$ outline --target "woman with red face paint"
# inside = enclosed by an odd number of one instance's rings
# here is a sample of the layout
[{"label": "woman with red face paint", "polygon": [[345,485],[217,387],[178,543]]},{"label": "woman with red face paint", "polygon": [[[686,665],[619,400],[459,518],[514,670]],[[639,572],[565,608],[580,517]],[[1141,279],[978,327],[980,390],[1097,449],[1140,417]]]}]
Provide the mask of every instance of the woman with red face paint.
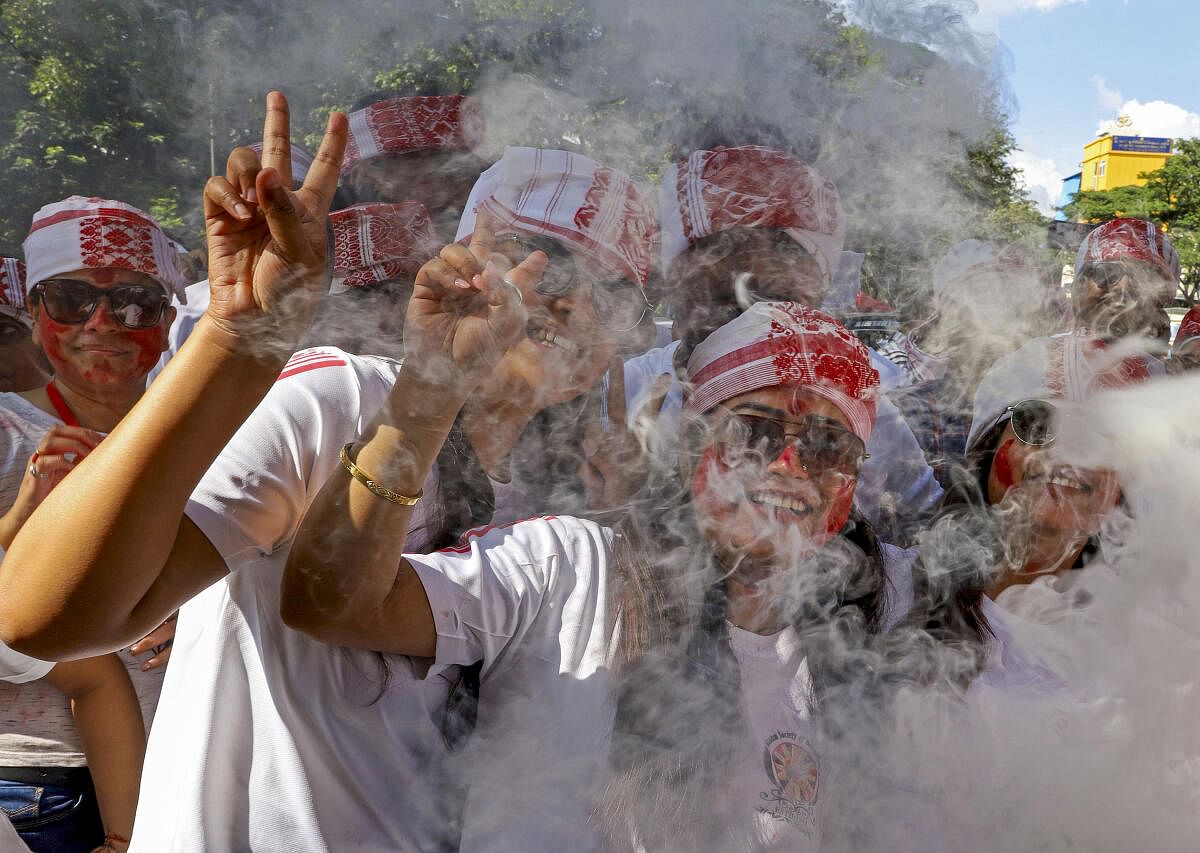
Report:
[{"label": "woman with red face paint", "polygon": [[1041,661],[1014,609],[1033,586],[1050,594],[1063,608],[1072,606],[1071,575],[1099,554],[1101,531],[1118,506],[1122,493],[1114,471],[1069,465],[1056,447],[1061,409],[1079,404],[1093,394],[1147,380],[1159,372],[1159,365],[1147,356],[1117,352],[1096,337],[1081,331],[1035,340],[995,364],[984,377],[976,394],[965,465],[932,527],[920,560],[926,569],[918,573],[913,621],[925,620],[925,630],[965,654],[949,671],[950,680],[961,685],[1019,686],[1053,690],[1063,687],[1060,677]]},{"label": "woman with red face paint", "polygon": [[[157,224],[142,212],[118,201],[73,197],[38,211],[25,244],[27,299],[32,317],[32,336],[53,369],[53,379],[28,391],[0,394],[0,548],[6,548],[38,505],[132,408],[145,390],[146,376],[163,351],[174,310],[169,306],[170,294],[182,294],[184,282],[175,264],[175,250]],[[130,651],[153,653],[145,664],[128,652],[56,666],[45,679],[21,686],[1,684],[0,785],[31,791],[39,787],[57,792],[71,808],[49,807],[50,798],[21,815],[17,825],[34,849],[90,849],[103,841],[106,827],[118,838],[129,837],[144,747],[144,726],[150,723],[159,694],[173,623],[169,623]],[[96,736],[107,729],[108,741]]]},{"label": "woman with red face paint", "polygon": [[[878,378],[865,347],[830,317],[792,303],[762,303],[714,333],[695,350],[687,368],[693,389],[686,406],[689,440],[677,474],[655,502],[627,515],[617,529],[571,517],[548,517],[472,531],[461,545],[431,554],[402,554],[407,510],[364,489],[360,475],[334,475],[305,518],[284,573],[284,613],[294,627],[329,639],[332,625],[341,644],[423,659],[429,677],[454,666],[482,665],[476,727],[468,748],[470,760],[462,850],[593,850],[605,844],[594,813],[614,762],[623,778],[661,786],[648,799],[678,807],[671,819],[654,824],[637,792],[619,801],[617,822],[631,818],[640,839],[659,832],[694,841],[689,849],[817,848],[821,834],[816,802],[822,781],[819,725],[808,699],[818,674],[827,685],[838,677],[824,662],[831,643],[854,649],[904,609],[904,583],[889,584],[888,575],[906,573],[906,554],[879,544],[850,507],[872,422]],[[427,450],[414,459],[409,440],[386,447],[374,437],[361,446],[356,465],[396,489],[419,485],[434,456]],[[448,424],[462,394],[427,399],[424,419],[393,413],[388,429],[427,445],[432,424]],[[685,808],[683,787],[664,768],[683,765],[702,794]]]}]

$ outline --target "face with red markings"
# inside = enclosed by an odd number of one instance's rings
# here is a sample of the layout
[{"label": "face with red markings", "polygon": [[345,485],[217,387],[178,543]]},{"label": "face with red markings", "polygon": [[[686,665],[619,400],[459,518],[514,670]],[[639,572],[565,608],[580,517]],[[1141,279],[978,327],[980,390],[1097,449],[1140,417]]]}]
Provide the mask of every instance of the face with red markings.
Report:
[{"label": "face with red markings", "polygon": [[775,455],[742,442],[729,442],[728,419],[735,419],[738,430],[758,417],[779,423],[789,437],[817,428],[834,438],[842,437],[849,447],[862,448],[860,443],[844,435],[851,432],[847,419],[833,403],[802,388],[777,386],[735,396],[704,417],[710,431],[693,478],[692,491],[700,527],[722,558],[788,563],[821,547],[843,527],[849,515],[857,481],[858,458],[832,466],[801,449],[791,440]]},{"label": "face with red markings", "polygon": [[1095,535],[1118,504],[1120,489],[1115,473],[1106,469],[1082,469],[1067,465],[1055,454],[1054,445],[1036,446],[1026,444],[1016,437],[1012,425],[1008,422],[1001,436],[988,476],[988,501],[994,506],[1011,509],[1019,518],[1021,529],[1036,538],[1068,541]]},{"label": "face with red markings", "polygon": [[[122,324],[112,315],[108,301],[102,299],[89,319],[82,324],[64,324],[53,320],[40,302],[32,307],[34,320],[33,339],[43,349],[57,378],[75,387],[112,387],[141,384],[167,347],[167,333],[175,316],[175,309],[168,306],[158,324],[148,329],[132,329]],[[81,269],[54,277],[84,281],[101,290],[128,285],[143,286],[163,290],[162,285],[144,273],[117,268]]]}]

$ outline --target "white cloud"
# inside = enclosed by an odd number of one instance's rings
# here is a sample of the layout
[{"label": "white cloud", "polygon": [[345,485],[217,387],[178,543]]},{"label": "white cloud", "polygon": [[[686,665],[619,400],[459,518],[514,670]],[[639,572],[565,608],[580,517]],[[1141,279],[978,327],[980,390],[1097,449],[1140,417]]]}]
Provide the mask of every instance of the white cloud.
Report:
[{"label": "white cloud", "polygon": [[1120,109],[1125,100],[1120,92],[1109,88],[1104,77],[1098,75],[1094,75],[1092,81],[1096,88],[1102,107],[1106,110],[1115,112]]},{"label": "white cloud", "polygon": [[1103,120],[1098,125],[1097,134],[1105,132],[1116,134],[1167,137],[1200,137],[1200,115],[1175,104],[1159,100],[1144,103],[1136,99],[1123,102],[1117,111],[1118,116],[1128,116],[1132,124],[1120,127],[1116,119]]},{"label": "white cloud", "polygon": [[1023,172],[1022,179],[1031,197],[1044,215],[1052,215],[1060,200],[1063,179],[1068,173],[1052,158],[1040,157],[1021,149],[1017,149],[1010,154],[1009,163]]},{"label": "white cloud", "polygon": [[1048,12],[1065,5],[1088,2],[1086,0],[977,0],[978,10],[971,20],[976,29],[986,32],[995,32],[1001,17],[1008,17],[1029,11]]}]

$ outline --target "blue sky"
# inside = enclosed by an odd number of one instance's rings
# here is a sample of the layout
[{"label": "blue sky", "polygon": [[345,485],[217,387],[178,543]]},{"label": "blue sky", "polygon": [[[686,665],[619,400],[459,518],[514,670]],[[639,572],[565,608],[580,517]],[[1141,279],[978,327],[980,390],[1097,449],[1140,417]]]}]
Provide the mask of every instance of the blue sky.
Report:
[{"label": "blue sky", "polygon": [[1026,171],[1026,182],[1035,198],[1044,205],[1057,201],[1059,180],[1077,170],[1083,145],[1120,114],[1130,114],[1136,131],[1147,136],[1200,136],[1200,53],[1196,48],[1200,27],[1200,3],[1195,0],[979,0],[980,12],[972,21],[979,30],[998,34],[1007,55],[1002,57],[1016,108],[1012,129],[1022,150],[1012,160]]}]

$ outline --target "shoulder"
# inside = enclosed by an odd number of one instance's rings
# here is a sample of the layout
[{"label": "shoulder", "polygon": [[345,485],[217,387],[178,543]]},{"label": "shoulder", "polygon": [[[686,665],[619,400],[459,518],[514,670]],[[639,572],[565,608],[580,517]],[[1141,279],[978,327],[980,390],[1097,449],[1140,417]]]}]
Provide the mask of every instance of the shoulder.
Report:
[{"label": "shoulder", "polygon": [[465,533],[460,543],[438,553],[457,554],[505,549],[512,552],[541,557],[556,555],[568,559],[607,555],[612,549],[613,531],[592,521],[571,516],[541,516],[499,525],[490,525],[473,529]]},{"label": "shoulder", "polygon": [[386,393],[393,385],[400,368],[400,362],[380,357],[354,355],[333,347],[316,347],[299,351],[292,356],[282,369],[266,399],[270,401],[291,400],[300,397],[310,397],[329,403],[343,399],[357,402],[361,397]]}]

